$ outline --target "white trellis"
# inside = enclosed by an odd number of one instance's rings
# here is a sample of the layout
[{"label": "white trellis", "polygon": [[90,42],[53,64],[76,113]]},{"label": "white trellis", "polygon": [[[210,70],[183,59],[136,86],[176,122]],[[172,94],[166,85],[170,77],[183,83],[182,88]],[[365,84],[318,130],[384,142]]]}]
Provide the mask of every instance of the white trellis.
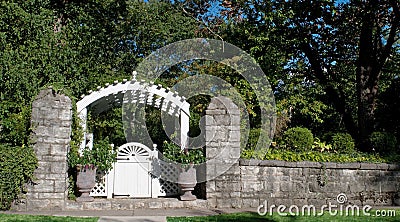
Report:
[{"label": "white trellis", "polygon": [[[126,195],[132,197],[148,197],[167,196],[177,194],[178,188],[176,184],[156,178],[151,175],[153,170],[158,172],[152,175],[165,175],[174,176],[177,172],[174,168],[167,164],[158,161],[158,155],[154,148],[150,149],[139,141],[132,143],[125,144],[118,148],[118,158],[112,170],[106,174],[103,172],[98,172],[96,185],[91,192],[90,196],[105,196],[109,198],[114,194],[119,195]],[[97,87],[97,91],[89,91],[89,95],[83,96],[81,100],[77,103],[77,110],[85,134],[80,147],[80,152],[87,146],[92,147],[93,141],[93,134],[86,132],[87,113],[89,108],[96,113],[100,113],[109,109],[116,105],[122,105],[125,93],[129,92],[131,97],[129,102],[147,104],[160,109],[170,115],[174,115],[180,118],[180,141],[187,141],[189,126],[189,106],[184,97],[179,96],[176,92],[164,88],[160,85],[156,85],[152,82],[138,81],[134,80],[130,81],[124,80],[120,84],[117,80],[112,84],[106,84],[105,87]],[[134,181],[141,181],[141,185],[135,184]],[[187,145],[182,143],[182,149]],[[127,178],[135,178],[135,180],[130,180]]]}]

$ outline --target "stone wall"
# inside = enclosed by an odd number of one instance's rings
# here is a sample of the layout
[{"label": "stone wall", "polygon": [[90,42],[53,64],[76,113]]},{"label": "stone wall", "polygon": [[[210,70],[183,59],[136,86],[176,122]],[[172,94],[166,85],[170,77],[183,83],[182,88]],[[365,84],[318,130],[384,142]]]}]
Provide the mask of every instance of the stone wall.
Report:
[{"label": "stone wall", "polygon": [[393,204],[394,195],[399,190],[400,180],[399,166],[395,164],[350,163],[327,163],[309,162],[305,161],[301,162],[290,162],[271,160],[262,161],[254,160],[240,160],[241,190],[242,207],[255,207],[267,200],[269,204],[282,205],[289,206],[293,204],[299,206],[306,205],[304,204],[319,206],[330,203],[337,204],[337,196],[340,194],[345,194],[347,199],[346,205],[348,204],[377,206],[382,205],[388,206]]},{"label": "stone wall", "polygon": [[214,97],[211,101],[209,106],[206,111],[206,157],[207,161],[206,168],[206,175],[207,179],[206,186],[206,196],[210,206],[219,207],[241,207],[240,190],[241,190],[240,177],[240,169],[238,160],[240,156],[240,115],[238,107],[230,100],[224,97]]},{"label": "stone wall", "polygon": [[51,89],[45,89],[39,93],[32,105],[32,119],[33,133],[32,138],[34,143],[34,148],[38,161],[38,167],[33,174],[37,178],[32,185],[28,185],[28,189],[25,204],[17,206],[21,209],[24,208],[27,210],[60,210],[64,209],[67,196],[67,184],[68,179],[67,172],[68,168],[67,163],[67,154],[70,141],[72,117],[72,105],[71,101],[67,96],[57,94]]},{"label": "stone wall", "polygon": [[[299,206],[308,205],[320,206],[331,203],[336,205],[338,194],[344,195],[347,200],[346,204],[367,205],[393,205],[394,198],[400,184],[400,166],[392,164],[348,163],[341,163],[295,162],[290,162],[271,160],[239,160],[240,152],[240,119],[238,107],[225,97],[218,97],[212,99],[206,113],[206,141],[207,175],[206,196],[210,206],[220,208],[256,208],[267,201],[269,204],[290,206],[295,205]],[[219,175],[221,171],[225,172]]]}]

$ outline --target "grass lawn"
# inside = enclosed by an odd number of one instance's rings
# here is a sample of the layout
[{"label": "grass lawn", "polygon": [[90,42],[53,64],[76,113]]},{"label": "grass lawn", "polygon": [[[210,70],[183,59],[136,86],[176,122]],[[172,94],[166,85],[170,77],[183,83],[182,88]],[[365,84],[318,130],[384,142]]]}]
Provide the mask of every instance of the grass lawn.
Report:
[{"label": "grass lawn", "polygon": [[3,222],[26,222],[24,221],[31,222],[97,222],[99,218],[90,217],[92,218],[84,218],[72,217],[52,216],[46,216],[30,215],[10,214],[1,214],[0,212],[0,221]]},{"label": "grass lawn", "polygon": [[[168,222],[226,222],[230,221],[241,222],[293,222],[291,221],[302,222],[314,221],[323,222],[321,221],[341,222],[343,221],[348,222],[359,221],[357,222],[380,221],[400,221],[400,211],[396,211],[396,217],[385,217],[363,216],[332,216],[327,213],[322,216],[280,216],[276,214],[272,216],[261,216],[256,213],[246,213],[224,214],[214,216],[200,217],[167,217]],[[375,211],[371,211],[371,215],[373,215]]]}]

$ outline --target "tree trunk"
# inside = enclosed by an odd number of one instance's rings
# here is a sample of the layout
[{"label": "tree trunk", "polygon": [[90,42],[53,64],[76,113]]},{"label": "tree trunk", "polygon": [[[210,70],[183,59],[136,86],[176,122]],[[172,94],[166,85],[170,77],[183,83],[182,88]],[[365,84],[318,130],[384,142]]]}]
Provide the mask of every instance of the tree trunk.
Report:
[{"label": "tree trunk", "polygon": [[371,152],[372,148],[369,142],[369,135],[373,132],[375,123],[375,118],[376,98],[378,90],[378,82],[380,70],[378,67],[377,54],[377,48],[373,45],[374,39],[374,7],[377,2],[373,1],[365,6],[367,11],[364,16],[362,22],[361,30],[360,34],[359,57],[356,74],[357,88],[357,104],[358,108],[357,113],[358,127],[357,146],[360,151]]}]

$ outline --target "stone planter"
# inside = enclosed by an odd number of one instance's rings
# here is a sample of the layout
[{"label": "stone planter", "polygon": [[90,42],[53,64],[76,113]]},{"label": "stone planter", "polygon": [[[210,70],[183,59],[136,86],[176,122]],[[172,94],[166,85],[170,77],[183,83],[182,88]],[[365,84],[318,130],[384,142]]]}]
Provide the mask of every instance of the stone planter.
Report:
[{"label": "stone planter", "polygon": [[178,178],[178,185],[184,193],[184,194],[180,196],[180,200],[185,201],[190,201],[195,200],[197,199],[195,195],[192,194],[192,192],[197,183],[196,176],[196,169],[192,167],[191,166],[188,170],[181,172]]},{"label": "stone planter", "polygon": [[81,192],[81,196],[76,199],[79,202],[89,202],[94,201],[94,197],[89,196],[89,194],[95,185],[96,183],[95,179],[96,179],[96,167],[92,167],[88,166],[90,167],[84,167],[78,170],[77,177],[77,182],[76,182],[79,192]]}]

